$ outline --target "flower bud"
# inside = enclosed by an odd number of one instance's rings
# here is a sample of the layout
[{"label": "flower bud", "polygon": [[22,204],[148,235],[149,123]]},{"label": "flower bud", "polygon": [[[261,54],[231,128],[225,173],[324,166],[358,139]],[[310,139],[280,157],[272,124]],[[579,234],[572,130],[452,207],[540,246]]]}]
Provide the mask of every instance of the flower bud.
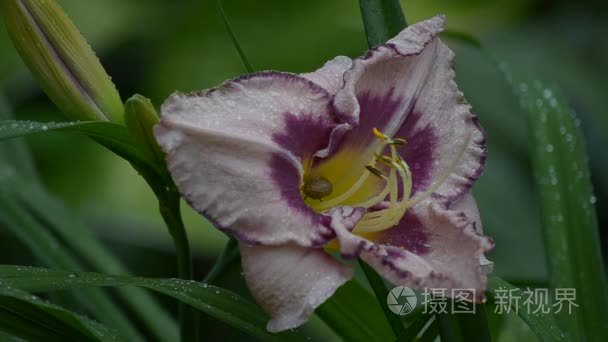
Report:
[{"label": "flower bud", "polygon": [[1,0],[2,12],[8,31],[15,46],[22,58],[46,93],[57,106],[71,119],[122,122],[124,108],[118,92],[94,52],[71,21],[54,0]]},{"label": "flower bud", "polygon": [[125,123],[135,142],[148,157],[160,163],[164,163],[164,155],[157,143],[153,133],[153,128],[159,121],[158,115],[150,100],[140,95],[136,94],[126,101],[125,106]]}]

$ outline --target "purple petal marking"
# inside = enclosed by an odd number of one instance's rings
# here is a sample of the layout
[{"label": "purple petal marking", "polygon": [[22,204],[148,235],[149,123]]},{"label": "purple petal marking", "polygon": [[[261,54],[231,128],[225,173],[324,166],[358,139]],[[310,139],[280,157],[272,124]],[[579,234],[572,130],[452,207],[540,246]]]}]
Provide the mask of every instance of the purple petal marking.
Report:
[{"label": "purple petal marking", "polygon": [[363,92],[357,95],[360,107],[359,127],[352,134],[357,138],[359,146],[366,148],[370,142],[377,140],[371,131],[375,128],[383,131],[387,124],[393,119],[403,100],[395,95],[395,91],[392,87],[387,93],[382,96],[374,95],[368,92]]},{"label": "purple petal marking", "polygon": [[[336,126],[329,126],[326,121],[312,115],[285,113],[285,130],[272,136],[272,140],[280,146],[302,160],[310,158],[318,151],[328,147],[332,130]],[[301,194],[301,176],[299,170],[281,154],[274,154],[270,161],[271,178],[281,191],[281,200],[285,201],[289,207],[312,218],[314,223],[329,226],[330,219],[313,211],[304,201]],[[313,241],[313,245],[321,246],[334,237],[333,232],[328,230],[328,234],[320,236],[317,241]]]},{"label": "purple petal marking", "polygon": [[335,126],[331,126],[324,120],[318,116],[307,114],[296,115],[292,113],[285,113],[285,131],[273,134],[272,140],[285,149],[301,159],[305,159],[310,157],[319,150],[326,148],[329,144],[330,135]]},{"label": "purple petal marking", "polygon": [[407,116],[399,131],[397,132],[396,137],[401,137],[406,139],[407,143],[400,151],[401,155],[410,168],[412,175],[412,196],[419,191],[425,190],[430,185],[434,160],[434,148],[438,142],[438,138],[430,124],[420,128],[415,128],[423,113],[414,110],[415,106]]},{"label": "purple petal marking", "polygon": [[[434,148],[438,142],[438,137],[430,124],[423,127],[416,127],[423,113],[415,110],[415,98],[411,107],[395,136],[405,138],[408,142],[406,146],[402,147],[399,151],[404,159],[408,164],[412,173],[412,195],[419,191],[423,191],[430,185],[434,160]],[[376,139],[372,131],[374,127],[382,131],[393,120],[404,100],[395,95],[395,91],[392,87],[387,93],[380,96],[365,92],[359,93],[357,97],[360,107],[359,124],[345,134],[338,149],[345,148],[363,151]]]},{"label": "purple petal marking", "polygon": [[[271,171],[270,178],[276,183],[280,190],[281,196],[281,200],[285,202],[291,208],[312,218],[314,223],[317,224],[327,225],[329,221],[326,217],[315,212],[304,202],[300,190],[301,185],[300,174],[293,164],[288,161],[279,154],[274,154],[269,163]],[[278,216],[284,213],[277,213]],[[323,237],[321,240],[325,240]]]},{"label": "purple petal marking", "polygon": [[429,235],[424,231],[424,227],[422,223],[416,215],[407,211],[405,215],[397,225],[387,230],[380,232],[375,240],[379,243],[398,247],[402,247],[415,254],[422,255],[429,252],[428,241],[429,243]]},{"label": "purple petal marking", "polygon": [[372,129],[376,128],[382,131],[386,125],[395,117],[397,111],[402,103],[403,99],[395,95],[395,91],[392,87],[387,93],[380,96],[372,94],[369,92],[362,92],[356,95],[360,108],[359,122],[352,130],[348,132],[344,138],[340,147],[356,150],[364,151],[368,146],[377,139],[373,134]]}]

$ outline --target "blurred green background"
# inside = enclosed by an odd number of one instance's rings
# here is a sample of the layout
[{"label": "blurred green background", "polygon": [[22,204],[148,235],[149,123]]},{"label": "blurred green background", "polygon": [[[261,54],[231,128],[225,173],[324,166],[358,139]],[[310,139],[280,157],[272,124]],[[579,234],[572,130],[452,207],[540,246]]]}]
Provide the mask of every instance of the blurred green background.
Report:
[{"label": "blurred green background", "polygon": [[[468,32],[476,36],[497,59],[529,75],[558,85],[565,93],[581,119],[587,140],[601,229],[608,223],[608,160],[604,150],[608,145],[608,88],[605,84],[608,74],[608,6],[606,1],[496,0],[411,0],[402,2],[409,24],[441,13],[448,15],[448,29]],[[124,99],[137,92],[150,97],[157,107],[173,90],[188,91],[208,88],[246,72],[217,15],[214,1],[110,0],[98,1],[58,0],[97,52]],[[516,284],[544,284],[547,276],[538,210],[533,190],[524,117],[497,65],[475,49],[446,38],[446,42],[457,52],[457,81],[489,135],[489,154],[486,172],[474,189],[480,208],[486,233],[496,240],[496,248],[490,257],[495,263],[496,274]],[[55,133],[27,138],[45,185],[82,215],[102,238],[127,262],[135,273],[152,276],[172,276],[174,262],[171,241],[160,219],[154,197],[143,181],[127,163],[82,136]],[[268,0],[252,1],[224,0],[224,7],[245,52],[256,70],[312,71],[336,55],[359,56],[367,49],[357,0],[319,0],[297,1]],[[0,28],[0,89],[7,93],[18,119],[63,120],[60,114],[36,85],[14,49],[2,24]],[[190,209],[185,207],[186,220],[196,258],[197,279],[202,278],[227,239]],[[24,248],[0,230],[1,264],[36,264]],[[607,231],[602,229],[603,248],[606,252]]]}]

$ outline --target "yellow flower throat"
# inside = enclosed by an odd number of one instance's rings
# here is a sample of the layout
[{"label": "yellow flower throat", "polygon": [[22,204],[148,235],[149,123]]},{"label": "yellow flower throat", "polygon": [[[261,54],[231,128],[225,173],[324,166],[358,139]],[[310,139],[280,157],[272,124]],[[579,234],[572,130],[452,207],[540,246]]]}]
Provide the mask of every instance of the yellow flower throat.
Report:
[{"label": "yellow flower throat", "polygon": [[[332,183],[326,178],[321,176],[307,176],[301,188],[302,195],[309,206],[319,213],[324,212],[336,206],[346,205],[365,208],[367,212],[353,229],[353,233],[365,233],[378,232],[394,226],[401,220],[409,206],[409,202],[412,186],[412,179],[409,167],[397,152],[397,148],[406,144],[406,140],[398,138],[392,139],[374,128],[373,132],[379,141],[372,158],[356,181],[348,188],[340,194],[326,200],[322,199],[328,196],[334,191]],[[368,188],[370,174],[373,177],[379,177],[383,182],[383,187],[378,191],[368,193],[365,200],[360,200],[353,204],[353,198],[361,197],[355,195]],[[390,150],[389,155],[382,154],[388,146]]]}]

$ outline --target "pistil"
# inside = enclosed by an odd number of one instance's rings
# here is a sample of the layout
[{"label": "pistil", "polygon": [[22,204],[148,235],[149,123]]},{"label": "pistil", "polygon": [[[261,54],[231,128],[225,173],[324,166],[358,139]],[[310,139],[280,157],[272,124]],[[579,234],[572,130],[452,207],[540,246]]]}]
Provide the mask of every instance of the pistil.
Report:
[{"label": "pistil", "polygon": [[[317,211],[322,212],[343,204],[363,187],[370,176],[381,178],[384,182],[384,186],[379,192],[362,202],[348,205],[354,207],[361,207],[368,210],[355,227],[353,232],[375,232],[387,229],[398,223],[405,213],[408,207],[412,184],[411,179],[411,173],[408,166],[398,153],[397,148],[405,145],[406,141],[400,138],[392,139],[374,128],[373,133],[378,138],[379,142],[372,159],[356,182],[346,191],[338,196],[314,205]],[[391,155],[382,154],[388,146]],[[384,170],[388,169],[388,176]],[[380,168],[378,163],[385,167]]]}]

